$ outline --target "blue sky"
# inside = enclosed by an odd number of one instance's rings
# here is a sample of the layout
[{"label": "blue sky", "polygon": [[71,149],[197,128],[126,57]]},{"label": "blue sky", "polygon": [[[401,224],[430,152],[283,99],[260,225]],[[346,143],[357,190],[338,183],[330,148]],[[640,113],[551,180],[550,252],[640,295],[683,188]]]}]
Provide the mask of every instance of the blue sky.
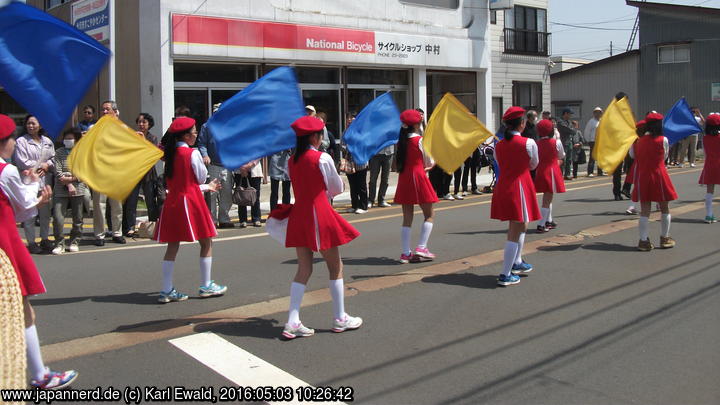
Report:
[{"label": "blue sky", "polygon": [[[552,56],[564,56],[596,60],[610,56],[610,42],[613,42],[613,54],[621,53],[626,50],[637,11],[636,7],[627,6],[625,0],[549,0],[549,29],[552,34]],[[684,5],[696,5],[702,7],[720,8],[720,0],[657,0],[653,2]],[[571,24],[591,27],[599,29],[582,29],[559,24]]]}]

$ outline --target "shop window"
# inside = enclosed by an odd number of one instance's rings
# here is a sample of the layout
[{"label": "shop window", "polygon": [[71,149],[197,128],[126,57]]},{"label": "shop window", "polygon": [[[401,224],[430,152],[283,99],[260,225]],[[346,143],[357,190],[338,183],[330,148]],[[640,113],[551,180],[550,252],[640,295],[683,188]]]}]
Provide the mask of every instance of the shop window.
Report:
[{"label": "shop window", "polygon": [[458,72],[436,71],[427,71],[427,93],[428,111],[426,111],[426,117],[430,116],[435,107],[446,93],[450,92],[474,114],[477,112],[477,81],[475,72]]},{"label": "shop window", "polygon": [[[297,78],[299,83],[331,84],[340,84],[340,69],[336,67],[329,67],[331,68],[321,67],[294,66]],[[264,74],[266,74],[276,68],[284,65],[265,65]]]},{"label": "shop window", "polygon": [[658,64],[679,63],[685,63],[690,62],[690,48],[689,44],[682,44],[680,45],[676,45],[658,46]]},{"label": "shop window", "polygon": [[455,9],[459,8],[459,0],[400,0],[401,3],[406,3],[412,5],[429,6],[442,8]]},{"label": "shop window", "polygon": [[497,23],[497,10],[491,10],[490,13],[490,23],[494,25],[498,24]]},{"label": "shop window", "polygon": [[45,6],[46,10],[49,9],[56,7],[63,4],[69,3],[74,0],[46,0],[45,2]]},{"label": "shop window", "polygon": [[538,111],[542,111],[542,82],[521,82],[513,81],[513,105],[522,107],[527,110],[532,109]]},{"label": "shop window", "polygon": [[399,85],[405,86],[409,84],[409,71],[407,70],[366,69],[348,69],[348,84],[376,84]]},{"label": "shop window", "polygon": [[504,53],[517,53],[546,56],[549,55],[548,50],[548,41],[550,33],[547,32],[547,10],[521,6],[516,6],[512,9],[505,10],[504,47]]},{"label": "shop window", "polygon": [[23,121],[27,113],[28,112],[7,93],[7,92],[0,90],[0,112],[13,118],[18,124]]},{"label": "shop window", "polygon": [[174,78],[175,82],[231,82],[250,83],[256,81],[256,65],[234,64],[189,63],[176,63],[174,65]]}]

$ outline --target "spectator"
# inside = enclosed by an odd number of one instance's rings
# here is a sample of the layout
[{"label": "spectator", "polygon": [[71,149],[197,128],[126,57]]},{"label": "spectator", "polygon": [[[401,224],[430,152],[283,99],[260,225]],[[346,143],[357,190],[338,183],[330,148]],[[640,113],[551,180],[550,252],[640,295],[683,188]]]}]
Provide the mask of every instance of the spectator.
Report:
[{"label": "spectator", "polygon": [[[326,125],[323,129],[323,136],[319,151],[326,152],[332,156],[332,153],[335,148],[335,138],[333,134],[328,130]],[[314,115],[320,119],[327,124],[327,115],[325,112],[321,112]]]},{"label": "spectator", "polygon": [[351,169],[347,174],[350,189],[351,205],[351,211],[357,214],[362,214],[366,213],[369,207],[368,202],[368,191],[367,184],[368,164],[360,165],[354,162],[351,155],[347,150],[346,145],[345,147],[348,163]]},{"label": "spectator", "polygon": [[73,252],[79,251],[79,241],[82,237],[83,215],[83,207],[85,196],[89,194],[87,186],[71,173],[67,161],[72,149],[82,136],[81,128],[77,127],[65,130],[62,135],[63,146],[58,149],[53,159],[53,163],[56,173],[56,179],[53,190],[53,230],[55,241],[55,247],[52,251],[56,256],[66,252],[66,245],[63,234],[66,210],[70,207],[72,214],[72,227],[69,242],[68,251]]},{"label": "spectator", "polygon": [[311,116],[315,116],[317,112],[316,111],[315,107],[311,105],[306,105],[305,108],[306,115]]},{"label": "spectator", "polygon": [[175,110],[175,114],[174,118],[181,117],[191,117],[191,112],[190,108],[184,105],[180,105],[182,106],[178,106]]},{"label": "spectator", "polygon": [[[138,199],[140,190],[142,189],[147,209],[149,221],[157,221],[159,214],[159,209],[156,198],[156,185],[158,178],[155,167],[152,167],[140,181],[123,203],[122,234],[128,237],[135,237],[134,228],[136,224],[136,216]],[[136,119],[137,134],[156,146],[158,142],[157,137],[148,131],[154,127],[154,119],[149,113],[140,113]]]},{"label": "spectator", "polygon": [[83,133],[87,132],[96,122],[95,117],[96,109],[91,105],[87,105],[83,107],[83,118],[78,124],[78,126]]},{"label": "spectator", "polygon": [[[631,182],[622,182],[622,173],[626,173],[626,179],[634,160],[628,152],[622,164],[617,167],[613,174],[613,189],[614,199],[618,201],[622,200],[622,195],[625,195],[628,199],[632,198],[630,193],[632,186]],[[615,100],[619,101],[628,96],[623,92],[618,92],[615,96]]]},{"label": "spectator", "polygon": [[282,204],[289,204],[291,201],[291,184],[288,172],[288,161],[292,154],[292,150],[288,149],[274,154],[269,158],[269,174],[271,183],[270,206],[271,210],[276,208],[279,197],[279,189],[282,184]]},{"label": "spectator", "polygon": [[[112,241],[124,245],[126,241],[122,233],[122,226],[123,208],[121,202],[107,197],[107,196],[93,190],[93,221],[96,246],[104,246],[105,242],[105,210],[109,204],[109,218],[108,225],[112,233]],[[119,113],[118,107],[115,101],[108,100],[102,103],[101,109],[103,116],[109,116],[118,119]]]},{"label": "spectator", "polygon": [[[684,165],[685,157],[687,156],[689,165],[695,168],[696,152],[700,133],[695,133],[685,138],[679,142],[678,161],[678,166],[681,167]],[[704,118],[698,107],[692,107],[691,110],[696,121],[700,128],[704,128]]]},{"label": "spectator", "polygon": [[542,114],[542,119],[551,119],[551,115],[552,116],[550,111],[543,111]]},{"label": "spectator", "polygon": [[[236,171],[234,175],[234,181],[236,185],[241,185],[245,187],[250,186],[256,189],[256,200],[251,209],[252,226],[257,227],[262,227],[261,219],[260,196],[262,179],[263,177],[262,165],[260,160],[255,160],[245,165]],[[248,217],[247,206],[238,206],[238,217],[240,221],[240,227],[245,228],[248,224]]]},{"label": "spectator", "polygon": [[[557,123],[557,128],[560,134],[560,140],[564,148],[565,154],[567,156],[573,156],[573,139],[575,139],[577,130],[573,126],[570,120],[573,114],[572,110],[567,108],[562,111],[561,119]],[[563,167],[564,180],[572,180],[571,176],[571,169],[572,159],[567,159],[566,157]]]},{"label": "spectator", "polygon": [[[40,188],[52,184],[53,159],[55,152],[53,142],[45,134],[36,117],[32,115],[27,115],[24,124],[25,133],[17,139],[13,160],[21,173],[26,170],[36,171],[40,176]],[[23,222],[23,227],[30,252],[35,254],[45,252],[49,252],[54,248],[54,244],[49,240],[50,218],[50,208],[47,204],[37,208],[38,214],[41,241],[39,247],[35,240],[35,217],[30,218]],[[23,176],[23,181],[27,181],[27,176]]]},{"label": "spectator", "polygon": [[[590,154],[588,158],[587,177],[593,177],[596,162],[592,155],[594,148],[596,136],[596,131],[603,112],[602,108],[598,106],[593,111],[593,117],[586,123],[584,134],[584,138],[587,142],[589,146]],[[602,176],[604,171],[598,166],[597,171],[597,176]]]},{"label": "spectator", "polygon": [[580,161],[584,153],[583,146],[585,142],[582,133],[579,129],[579,125],[578,121],[574,120],[571,122],[573,127],[576,131],[572,139],[572,171],[573,179],[577,179],[578,165],[585,162]]},{"label": "spectator", "polygon": [[527,119],[525,128],[521,136],[532,139],[537,142],[538,138],[536,127],[537,120],[538,116],[537,112],[533,110],[529,110],[526,115]]},{"label": "spectator", "polygon": [[[389,176],[395,147],[394,145],[390,145],[371,158],[369,165],[370,174],[369,185],[369,207],[371,207],[375,204],[377,195],[377,207],[390,207],[391,205],[385,199],[389,181]],[[379,191],[377,188],[377,179],[380,174],[380,182]]]},{"label": "spectator", "polygon": [[[233,176],[231,172],[222,165],[217,150],[216,143],[214,138],[205,124],[203,124],[200,131],[196,144],[201,155],[204,163],[208,167],[209,178],[218,180],[221,186],[219,190],[206,192],[205,199],[211,213],[213,220],[217,227],[222,229],[234,227],[229,214],[232,204]],[[218,103],[213,106],[213,114],[220,108],[221,103]]]}]

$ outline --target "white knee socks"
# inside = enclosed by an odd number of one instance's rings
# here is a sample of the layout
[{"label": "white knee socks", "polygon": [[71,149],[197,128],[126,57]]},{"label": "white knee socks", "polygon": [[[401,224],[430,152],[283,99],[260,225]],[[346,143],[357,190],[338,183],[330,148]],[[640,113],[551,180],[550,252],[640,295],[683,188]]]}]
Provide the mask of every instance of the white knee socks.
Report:
[{"label": "white knee socks", "polygon": [[418,242],[418,247],[422,248],[426,248],[431,232],[433,228],[433,223],[431,222],[427,222],[427,221],[423,223],[420,235],[419,244]]},{"label": "white knee socks", "polygon": [[406,255],[410,255],[411,253],[411,227],[402,227],[401,235],[402,239],[402,253]]},{"label": "white knee socks", "polygon": [[518,252],[519,246],[516,242],[507,241],[505,247],[504,254],[504,258],[503,269],[502,274],[506,276],[510,276],[511,270]]},{"label": "white knee socks", "polygon": [[542,207],[540,208],[541,214],[542,216],[538,225],[544,227],[547,222],[551,222],[549,221],[550,213],[550,208],[546,208]]},{"label": "white knee socks", "polygon": [[173,281],[174,261],[163,261],[162,263],[163,279],[162,292],[169,293],[173,288]]},{"label": "white knee socks", "polygon": [[640,215],[639,222],[639,237],[641,241],[645,241],[649,239],[648,232],[648,225],[649,217],[641,216]]},{"label": "white knee socks", "polygon": [[706,192],[705,199],[706,216],[711,217],[713,216],[713,210],[712,206],[713,194],[709,193],[707,193]]},{"label": "white knee socks", "polygon": [[524,232],[520,234],[517,244],[518,242],[518,249],[514,262],[514,264],[521,264],[522,262],[522,252],[524,245],[525,237],[526,233]]},{"label": "white knee socks", "polygon": [[552,204],[553,203],[549,204],[549,215],[547,221],[548,222],[553,222],[552,212],[553,208]]},{"label": "white knee socks", "polygon": [[25,329],[26,348],[27,358],[27,366],[28,366],[31,378],[35,380],[42,380],[48,371],[43,362],[40,348],[39,339],[35,324]]},{"label": "white knee socks", "polygon": [[668,237],[669,235],[671,223],[671,214],[667,213],[669,214],[662,214],[661,217],[661,235],[664,237]]},{"label": "white knee socks", "polygon": [[329,280],[329,289],[332,297],[333,303],[334,315],[335,319],[341,320],[345,318],[344,299],[344,280],[341,278],[336,280]]},{"label": "white knee socks", "polygon": [[290,295],[290,306],[288,319],[288,323],[292,325],[296,325],[300,324],[299,312],[306,285],[295,282],[292,282],[291,286]]},{"label": "white knee socks", "polygon": [[200,257],[200,264],[201,282],[201,286],[206,287],[210,285],[211,279],[212,257]]}]

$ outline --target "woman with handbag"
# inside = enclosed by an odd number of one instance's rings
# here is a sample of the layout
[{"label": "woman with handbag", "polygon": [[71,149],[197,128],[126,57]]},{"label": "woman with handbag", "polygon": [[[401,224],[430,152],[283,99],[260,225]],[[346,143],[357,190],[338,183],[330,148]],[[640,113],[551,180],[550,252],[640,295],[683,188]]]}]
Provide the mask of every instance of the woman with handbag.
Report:
[{"label": "woman with handbag", "polygon": [[298,259],[298,269],[291,285],[289,315],[282,334],[287,339],[314,335],[314,330],[303,325],[300,319],[300,307],[307,283],[313,271],[313,252],[320,252],[327,264],[329,273],[329,288],[333,303],[334,314],[332,331],[337,333],[359,328],[362,324],[362,318],[349,316],[344,309],[344,293],[343,266],[338,247],[350,242],[361,234],[333,209],[330,203],[330,198],[341,193],[345,187],[329,154],[317,151],[322,139],[323,122],[315,117],[305,116],[298,119],[291,125],[297,136],[297,145],[294,155],[289,162],[289,169],[295,200],[295,205],[281,205],[271,213],[267,225],[268,233],[287,247],[295,247]]},{"label": "woman with handbag", "polygon": [[535,172],[534,184],[537,192],[543,193],[542,208],[540,208],[542,216],[537,226],[537,231],[541,233],[547,232],[551,229],[555,229],[558,225],[552,221],[552,202],[555,193],[562,193],[566,192],[565,186],[560,168],[559,161],[565,157],[565,152],[563,146],[560,142],[553,138],[553,123],[549,120],[541,120],[536,126],[537,133],[539,138],[537,143],[539,162]]},{"label": "woman with handbag", "polygon": [[178,117],[173,122],[163,138],[165,168],[164,172],[168,190],[168,194],[155,230],[154,239],[161,243],[168,243],[162,264],[163,274],[163,286],[157,300],[161,303],[187,300],[188,296],[177,291],[173,285],[173,276],[175,260],[181,241],[193,242],[199,241],[201,247],[200,254],[200,262],[201,284],[199,288],[199,296],[204,298],[223,295],[228,287],[215,283],[211,278],[212,256],[212,237],[217,235],[212,216],[203,198],[202,191],[217,191],[220,186],[218,180],[214,179],[208,184],[204,184],[207,177],[207,170],[198,151],[188,145],[194,145],[198,135],[194,119],[187,117]]},{"label": "woman with handbag", "polygon": [[241,228],[246,228],[248,224],[248,206],[251,207],[251,214],[252,226],[257,227],[262,227],[261,219],[260,196],[263,173],[261,161],[259,159],[250,162],[243,166],[234,173],[234,183],[236,187],[241,187],[255,193],[254,199],[244,202],[241,201],[237,202],[238,206],[238,216]]},{"label": "woman with handbag", "polygon": [[577,178],[578,169],[579,165],[587,163],[587,158],[586,153],[583,146],[586,143],[583,136],[581,131],[579,129],[579,125],[578,121],[573,120],[572,123],[573,128],[576,130],[573,136],[572,141],[572,169],[573,179]]},{"label": "woman with handbag", "polygon": [[[403,217],[401,234],[402,250],[399,262],[404,264],[412,261],[433,260],[436,256],[426,247],[433,227],[433,204],[439,201],[426,172],[435,165],[432,159],[423,149],[420,125],[423,119],[421,113],[416,110],[405,110],[400,116],[402,127],[400,132],[396,157],[399,176],[394,201],[402,205]],[[411,229],[413,220],[415,203],[423,210],[424,219],[417,248],[411,253]]]}]

